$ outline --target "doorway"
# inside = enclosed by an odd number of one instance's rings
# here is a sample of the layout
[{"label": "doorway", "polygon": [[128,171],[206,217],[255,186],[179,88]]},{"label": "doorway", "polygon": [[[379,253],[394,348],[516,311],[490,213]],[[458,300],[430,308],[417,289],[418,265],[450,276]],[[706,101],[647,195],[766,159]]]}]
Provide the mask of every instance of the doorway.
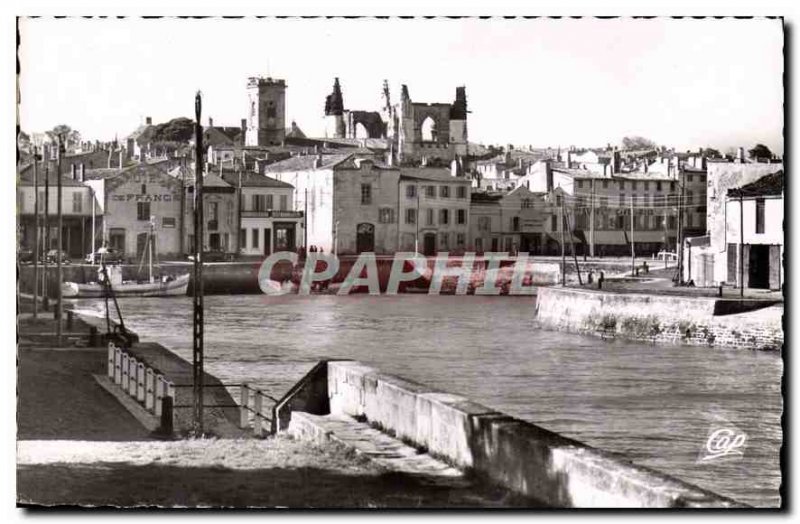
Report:
[{"label": "doorway", "polygon": [[748,259],[749,263],[748,273],[749,287],[760,289],[769,289],[770,285],[769,278],[770,274],[769,270],[770,246],[768,245],[751,244],[749,247],[749,255]]},{"label": "doorway", "polygon": [[357,253],[368,252],[374,252],[375,240],[374,225],[369,223],[362,223],[357,225],[356,249]]},{"label": "doorway", "polygon": [[264,255],[270,255],[272,252],[272,232],[271,228],[264,228],[264,240],[263,251]]},{"label": "doorway", "polygon": [[436,237],[435,233],[426,233],[423,238],[423,254],[427,256],[432,256],[436,254]]}]

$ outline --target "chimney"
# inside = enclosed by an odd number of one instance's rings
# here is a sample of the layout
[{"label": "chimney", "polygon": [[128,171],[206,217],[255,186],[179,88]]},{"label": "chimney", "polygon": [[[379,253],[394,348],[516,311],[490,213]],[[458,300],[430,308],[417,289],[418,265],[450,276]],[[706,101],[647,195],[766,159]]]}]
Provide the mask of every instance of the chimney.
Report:
[{"label": "chimney", "polygon": [[460,167],[458,160],[459,159],[453,159],[451,163],[451,176],[456,177],[461,176]]},{"label": "chimney", "polygon": [[504,162],[506,165],[510,164],[512,160],[510,150],[511,146],[509,144],[508,148],[510,148],[506,150],[504,157]]},{"label": "chimney", "polygon": [[77,178],[77,172],[76,167],[77,167],[74,163],[70,166],[71,168],[70,177],[72,180],[76,180]]},{"label": "chimney", "polygon": [[146,125],[152,125],[152,117],[147,116],[145,120]]},{"label": "chimney", "polygon": [[213,119],[214,118],[210,117],[208,119],[208,127],[213,127]]},{"label": "chimney", "polygon": [[314,169],[319,169],[322,165],[322,154],[318,152],[316,156],[315,156],[313,165]]},{"label": "chimney", "polygon": [[121,169],[123,167],[124,155],[124,150],[120,149],[118,153],[119,163],[118,167]]},{"label": "chimney", "polygon": [[242,118],[240,123],[241,129],[241,140],[243,146],[245,143],[245,139],[247,127],[247,120]]},{"label": "chimney", "polygon": [[737,157],[736,159],[738,163],[743,163],[745,158],[744,152],[744,148],[742,147],[738,147],[737,150]]},{"label": "chimney", "polygon": [[549,192],[553,190],[554,183],[553,178],[550,159],[543,160],[545,169],[546,185],[547,191]]}]

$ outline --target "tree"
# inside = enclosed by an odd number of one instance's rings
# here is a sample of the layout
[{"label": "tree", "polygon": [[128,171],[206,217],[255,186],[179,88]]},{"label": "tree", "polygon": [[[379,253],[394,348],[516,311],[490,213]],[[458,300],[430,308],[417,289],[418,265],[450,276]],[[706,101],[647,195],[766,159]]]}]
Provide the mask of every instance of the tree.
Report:
[{"label": "tree", "polygon": [[627,136],[622,139],[622,148],[625,150],[654,149],[657,147],[655,142],[646,138],[638,136]]},{"label": "tree", "polygon": [[702,151],[706,158],[722,158],[723,156],[720,151],[713,148],[703,148]]},{"label": "tree", "polygon": [[769,148],[763,144],[758,144],[754,145],[756,146],[748,151],[749,157],[753,159],[772,159],[773,155]]},{"label": "tree", "polygon": [[79,145],[81,140],[81,134],[76,130],[74,130],[69,126],[65,124],[61,124],[56,126],[51,130],[45,132],[51,142],[58,145],[59,137],[63,140],[65,148],[69,149],[70,147]]},{"label": "tree", "polygon": [[18,135],[18,149],[25,152],[29,152],[31,148],[31,139],[29,135],[23,131],[20,131]]}]

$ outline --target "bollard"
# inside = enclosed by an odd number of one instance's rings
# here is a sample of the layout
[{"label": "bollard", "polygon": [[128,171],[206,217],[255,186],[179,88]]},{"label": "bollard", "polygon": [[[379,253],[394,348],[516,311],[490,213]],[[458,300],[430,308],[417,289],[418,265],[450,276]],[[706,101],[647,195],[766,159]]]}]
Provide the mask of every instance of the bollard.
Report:
[{"label": "bollard", "polygon": [[148,367],[146,370],[145,381],[145,408],[152,413],[154,412],[155,400],[155,376],[152,369]]},{"label": "bollard", "polygon": [[98,344],[97,338],[98,332],[97,328],[95,326],[91,326],[89,331],[89,335],[88,344],[91,347],[96,347]]},{"label": "bollard", "polygon": [[144,364],[140,362],[137,367],[137,390],[136,399],[141,403],[145,403],[145,368]]},{"label": "bollard", "polygon": [[129,395],[135,398],[137,394],[137,374],[138,364],[137,360],[133,357],[129,357],[129,382],[128,391]]},{"label": "bollard", "polygon": [[116,385],[121,385],[122,377],[121,369],[122,363],[122,352],[120,348],[116,348],[114,356],[114,381]]},{"label": "bollard", "polygon": [[263,428],[262,424],[263,420],[261,416],[262,410],[262,405],[263,399],[260,391],[256,391],[255,394],[254,417],[254,435],[257,437],[261,437],[263,434]]},{"label": "bollard", "polygon": [[156,376],[155,397],[155,402],[154,407],[156,416],[161,416],[163,403],[161,402],[165,396],[165,388],[166,384],[163,375],[159,374]]},{"label": "bollard", "polygon": [[249,425],[249,391],[246,384],[242,384],[240,387],[240,429],[246,429]]},{"label": "bollard", "polygon": [[107,374],[108,378],[113,380],[115,376],[115,371],[116,367],[115,365],[116,347],[113,342],[109,342],[108,347],[108,359]]},{"label": "bollard", "polygon": [[120,384],[123,390],[123,391],[127,392],[129,387],[129,380],[128,376],[129,370],[129,358],[128,354],[123,352],[121,360],[121,379]]}]

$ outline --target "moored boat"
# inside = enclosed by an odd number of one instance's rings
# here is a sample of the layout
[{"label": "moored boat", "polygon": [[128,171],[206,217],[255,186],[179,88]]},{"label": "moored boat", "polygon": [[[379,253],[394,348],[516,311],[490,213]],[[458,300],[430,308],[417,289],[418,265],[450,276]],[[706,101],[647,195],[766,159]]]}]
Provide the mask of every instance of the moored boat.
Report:
[{"label": "moored boat", "polygon": [[[191,274],[187,273],[173,277],[163,277],[159,280],[140,282],[135,281],[117,282],[112,281],[111,288],[116,298],[129,297],[143,297],[176,296],[186,295]],[[62,297],[67,298],[101,298],[105,296],[105,287],[101,282],[83,283],[65,282],[62,288]]]}]

